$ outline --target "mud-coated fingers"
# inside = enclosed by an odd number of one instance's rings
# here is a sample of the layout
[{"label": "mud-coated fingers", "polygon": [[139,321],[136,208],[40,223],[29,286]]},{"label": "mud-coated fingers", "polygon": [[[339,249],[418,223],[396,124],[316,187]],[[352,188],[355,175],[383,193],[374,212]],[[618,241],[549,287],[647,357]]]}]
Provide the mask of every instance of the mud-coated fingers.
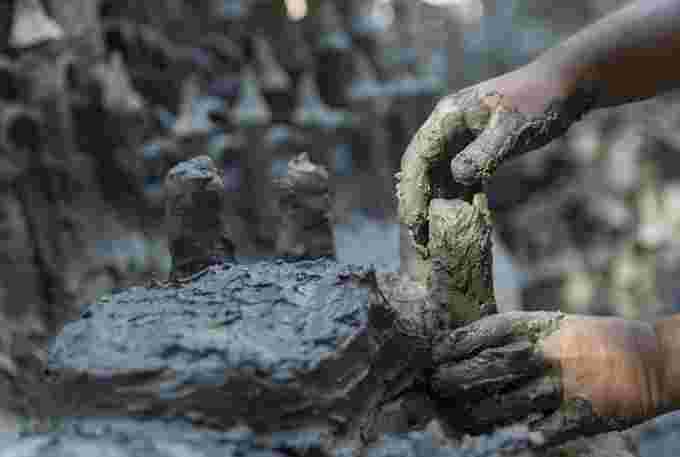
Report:
[{"label": "mud-coated fingers", "polygon": [[454,180],[467,186],[482,182],[490,178],[502,162],[524,151],[519,143],[523,138],[523,132],[530,125],[526,117],[516,111],[506,109],[499,106],[491,116],[485,130],[470,144],[451,160],[451,171]]},{"label": "mud-coated fingers", "polygon": [[475,104],[476,96],[472,90],[466,90],[442,99],[428,118],[414,136],[402,158],[397,189],[398,193],[400,221],[409,228],[414,239],[418,245],[425,246],[427,242],[428,207],[433,195],[432,169],[443,164],[446,169],[451,158],[474,139],[470,126],[472,122],[469,112]]},{"label": "mud-coated fingers", "polygon": [[543,436],[546,445],[556,445],[580,436],[585,436],[629,428],[641,421],[608,417],[600,417],[593,409],[592,405],[586,399],[576,398],[562,404],[550,414],[530,424],[531,431],[540,432]]},{"label": "mud-coated fingers", "polygon": [[464,327],[456,329],[441,336],[435,342],[433,350],[433,360],[436,365],[451,361],[457,361],[475,354],[484,349],[497,347],[512,341],[526,339],[534,343],[543,336],[557,329],[564,314],[557,312],[523,312],[519,311],[493,315],[486,317]]},{"label": "mud-coated fingers", "polygon": [[518,388],[506,393],[488,396],[477,403],[466,405],[464,414],[466,418],[468,430],[472,432],[482,432],[494,427],[525,422],[527,418],[535,415],[542,419],[547,416],[551,417],[560,406],[562,399],[562,386],[558,379],[550,375],[545,375],[534,379]]},{"label": "mud-coated fingers", "polygon": [[634,422],[598,417],[589,402],[580,398],[564,403],[562,387],[558,379],[548,374],[533,380],[519,388],[505,393],[489,396],[480,401],[459,403],[448,415],[454,427],[472,434],[488,433],[498,427],[517,424],[527,425],[531,432],[537,432],[541,434],[540,446],[552,446],[560,444],[577,437],[624,429],[634,425]]},{"label": "mud-coated fingers", "polygon": [[539,375],[544,371],[545,365],[543,358],[528,341],[520,341],[499,347],[486,349],[470,359],[444,364],[437,367],[431,381],[431,386],[434,392],[441,398],[462,398],[466,401],[474,401],[506,390],[510,387],[526,381]]},{"label": "mud-coated fingers", "polygon": [[490,110],[491,114],[484,127],[484,131],[471,143],[452,159],[450,166],[453,179],[458,183],[468,186],[488,180],[504,161],[529,151],[543,146],[564,134],[572,123],[588,110],[588,106],[574,105],[567,102],[553,104],[541,115],[529,117],[508,104],[503,95],[492,92],[479,97],[480,103]]}]

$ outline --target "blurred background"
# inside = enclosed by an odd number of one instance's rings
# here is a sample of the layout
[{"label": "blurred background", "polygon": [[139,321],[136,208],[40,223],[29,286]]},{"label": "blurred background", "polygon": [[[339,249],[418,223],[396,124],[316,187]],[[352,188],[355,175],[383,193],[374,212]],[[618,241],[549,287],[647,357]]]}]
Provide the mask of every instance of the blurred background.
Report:
[{"label": "blurred background", "polygon": [[[334,255],[340,260],[396,270],[400,261],[400,229],[396,221],[395,174],[408,141],[441,96],[522,65],[547,48],[627,2],[613,0],[16,0],[0,3],[0,178],[3,188],[0,216],[5,264],[1,273],[4,306],[20,317],[30,308],[49,314],[49,302],[69,309],[117,288],[167,276],[172,267],[167,225],[166,176],[175,165],[198,156],[210,156],[220,174],[224,190],[221,204],[225,234],[241,262],[275,256]],[[648,319],[675,311],[680,301],[680,199],[680,99],[672,93],[646,102],[591,114],[559,140],[503,167],[488,186],[495,223],[495,282],[500,309],[550,309]]]}]

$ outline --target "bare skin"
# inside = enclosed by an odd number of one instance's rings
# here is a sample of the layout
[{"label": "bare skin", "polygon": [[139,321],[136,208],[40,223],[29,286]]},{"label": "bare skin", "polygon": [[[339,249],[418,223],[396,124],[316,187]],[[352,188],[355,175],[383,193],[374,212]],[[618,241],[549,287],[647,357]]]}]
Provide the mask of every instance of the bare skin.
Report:
[{"label": "bare skin", "polygon": [[[680,67],[675,56],[680,55],[680,0],[638,0],[587,28],[525,66],[443,98],[414,137],[403,157],[398,190],[400,219],[410,230],[415,248],[424,263],[428,261],[431,231],[430,211],[432,199],[469,199],[505,160],[537,148],[562,135],[575,122],[590,111],[648,98],[680,85]],[[433,391],[454,404],[452,418],[471,431],[481,431],[497,425],[522,421],[543,432],[550,444],[575,436],[623,428],[680,407],[680,315],[665,319],[653,325],[631,320],[536,312],[517,312],[489,316],[443,335],[434,346],[435,373],[432,384]],[[450,169],[451,175],[442,177],[442,170]]]},{"label": "bare skin", "polygon": [[[432,383],[433,392],[451,403],[455,425],[474,433],[487,431],[495,426],[524,421],[532,430],[542,432],[548,444],[558,443],[582,434],[590,434],[625,428],[672,409],[677,405],[677,384],[667,371],[670,354],[664,352],[665,345],[654,326],[638,321],[615,318],[592,317],[551,312],[512,312],[488,317],[442,336],[434,346],[434,361],[436,368]],[[678,333],[674,324],[670,333]]]}]

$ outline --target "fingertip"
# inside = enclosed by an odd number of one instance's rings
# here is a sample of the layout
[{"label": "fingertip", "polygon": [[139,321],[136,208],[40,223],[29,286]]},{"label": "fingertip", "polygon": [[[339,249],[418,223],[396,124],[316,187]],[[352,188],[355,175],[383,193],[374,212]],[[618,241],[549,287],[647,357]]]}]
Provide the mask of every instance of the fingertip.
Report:
[{"label": "fingertip", "polygon": [[473,154],[469,153],[468,150],[471,146],[467,146],[465,150],[458,154],[451,160],[450,167],[452,176],[455,181],[466,186],[471,186],[481,181],[481,178],[479,170],[479,166],[473,158]]}]

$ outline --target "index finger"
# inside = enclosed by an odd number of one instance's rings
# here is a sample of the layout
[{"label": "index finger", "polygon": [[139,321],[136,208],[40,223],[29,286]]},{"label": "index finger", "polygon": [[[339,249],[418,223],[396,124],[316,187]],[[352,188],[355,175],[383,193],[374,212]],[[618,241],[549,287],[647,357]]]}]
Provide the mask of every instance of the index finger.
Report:
[{"label": "index finger", "polygon": [[486,317],[463,327],[458,328],[443,335],[435,343],[433,350],[433,359],[435,364],[442,364],[447,362],[460,360],[474,355],[485,349],[497,347],[519,339],[527,339],[533,344],[538,344],[543,339],[558,329],[565,315],[561,312],[539,311],[530,312],[520,311],[513,311]]}]

